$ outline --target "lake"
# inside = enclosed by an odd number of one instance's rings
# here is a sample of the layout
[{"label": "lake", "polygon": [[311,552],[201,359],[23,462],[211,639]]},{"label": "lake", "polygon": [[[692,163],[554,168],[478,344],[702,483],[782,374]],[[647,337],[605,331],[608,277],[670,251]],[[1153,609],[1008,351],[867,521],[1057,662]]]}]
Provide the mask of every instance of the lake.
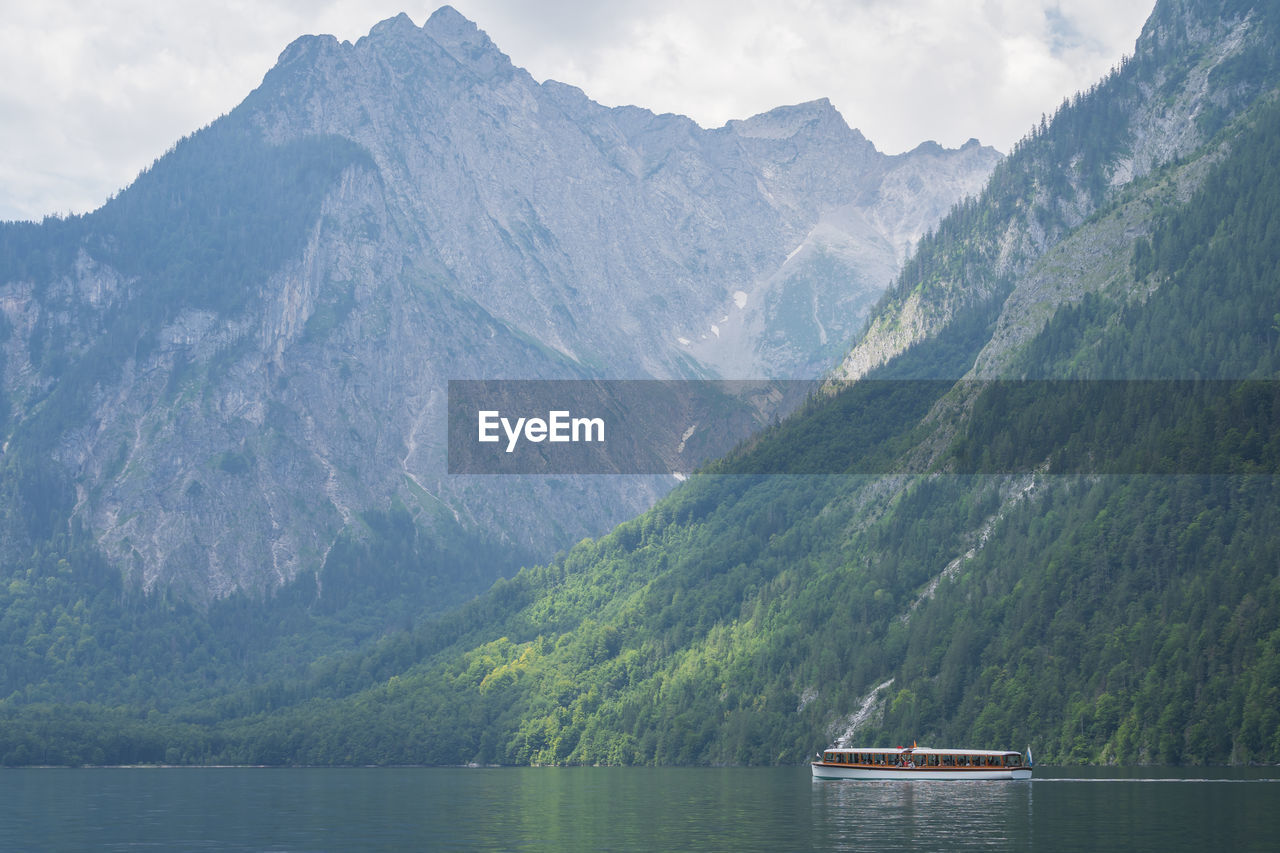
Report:
[{"label": "lake", "polygon": [[1280,768],[1209,770],[1082,768],[1037,768],[1032,782],[893,782],[812,781],[807,768],[542,768],[460,769],[430,768],[326,769],[176,768],[0,769],[0,850],[457,850],[569,851],[578,850],[1028,850],[1061,851],[1280,850]]}]

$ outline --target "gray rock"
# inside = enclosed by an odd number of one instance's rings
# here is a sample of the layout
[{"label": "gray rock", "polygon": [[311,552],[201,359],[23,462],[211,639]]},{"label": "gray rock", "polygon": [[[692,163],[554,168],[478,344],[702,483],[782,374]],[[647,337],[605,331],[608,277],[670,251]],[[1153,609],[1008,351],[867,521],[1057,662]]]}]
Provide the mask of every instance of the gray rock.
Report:
[{"label": "gray rock", "polygon": [[[95,387],[90,415],[57,439],[56,458],[76,484],[75,515],[133,581],[208,600],[241,589],[265,591],[320,567],[341,531],[362,536],[361,512],[403,504],[425,532],[457,525],[542,555],[604,530],[648,506],[675,483],[671,478],[603,477],[577,479],[449,477],[445,467],[445,393],[449,378],[818,377],[837,360],[915,244],[958,200],[979,190],[1000,154],[975,142],[950,152],[930,143],[896,157],[880,153],[825,100],[781,108],[715,129],[635,107],[605,108],[570,85],[538,81],[512,64],[474,24],[446,6],[418,29],[405,15],[382,22],[354,44],[323,35],[297,39],[232,116],[275,146],[324,134],[354,141],[370,156],[346,169],[326,197],[302,249],[277,269],[261,269],[249,307],[224,312],[190,307],[165,320],[150,351],[140,352]],[[146,296],[87,239],[76,263],[47,282],[0,281],[0,306],[8,323],[4,383],[19,426],[55,378],[26,355],[41,315],[65,332],[65,358],[88,358],[96,336],[111,335],[111,304]]]}]

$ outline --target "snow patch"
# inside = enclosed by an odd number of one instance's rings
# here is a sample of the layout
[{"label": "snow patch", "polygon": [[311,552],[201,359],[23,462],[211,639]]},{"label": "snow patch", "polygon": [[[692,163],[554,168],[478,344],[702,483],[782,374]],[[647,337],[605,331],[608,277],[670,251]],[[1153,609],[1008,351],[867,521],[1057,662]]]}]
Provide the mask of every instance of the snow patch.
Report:
[{"label": "snow patch", "polygon": [[735,303],[738,309],[744,309],[748,300],[748,295],[745,291],[739,290],[734,292],[733,297]]}]

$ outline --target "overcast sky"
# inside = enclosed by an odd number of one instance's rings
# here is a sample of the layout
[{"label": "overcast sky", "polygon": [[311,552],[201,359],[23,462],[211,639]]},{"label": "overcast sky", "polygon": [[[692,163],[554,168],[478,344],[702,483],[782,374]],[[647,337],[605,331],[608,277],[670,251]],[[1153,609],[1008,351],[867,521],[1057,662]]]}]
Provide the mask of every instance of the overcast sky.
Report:
[{"label": "overcast sky", "polygon": [[[973,136],[1004,151],[1072,92],[1086,88],[1131,50],[1154,0],[615,0],[455,0],[452,5],[483,28],[506,54],[540,80],[552,78],[581,87],[591,98],[608,105],[631,103],[660,112],[681,112],[709,128],[781,105],[826,97],[882,151],[896,154],[929,138],[953,148]],[[420,26],[435,7],[394,0],[186,0],[180,3],[151,1],[0,0],[0,220],[93,210],[181,138],[236,106],[260,81],[285,46],[302,33],[331,33],[346,41],[359,38],[380,20],[404,10]]]}]

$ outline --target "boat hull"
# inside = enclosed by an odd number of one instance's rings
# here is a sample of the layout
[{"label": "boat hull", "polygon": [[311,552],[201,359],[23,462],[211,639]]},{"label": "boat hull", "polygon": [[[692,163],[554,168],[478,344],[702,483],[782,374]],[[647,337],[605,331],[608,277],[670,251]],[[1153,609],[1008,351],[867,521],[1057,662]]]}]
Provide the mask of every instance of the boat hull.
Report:
[{"label": "boat hull", "polygon": [[813,779],[850,780],[950,781],[1013,780],[1028,780],[1032,778],[1032,770],[1028,767],[1006,768],[986,767],[982,768],[900,767],[869,768],[833,765],[820,762],[811,762]]}]

